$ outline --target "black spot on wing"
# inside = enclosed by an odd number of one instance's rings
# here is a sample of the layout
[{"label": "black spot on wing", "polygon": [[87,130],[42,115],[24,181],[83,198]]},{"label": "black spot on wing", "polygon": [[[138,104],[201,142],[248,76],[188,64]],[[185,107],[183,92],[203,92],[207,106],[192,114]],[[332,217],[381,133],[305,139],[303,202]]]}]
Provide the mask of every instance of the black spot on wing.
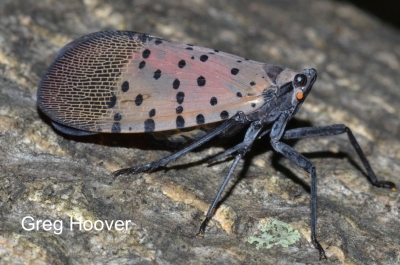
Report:
[{"label": "black spot on wing", "polygon": [[182,69],[184,66],[185,68],[186,63],[185,60],[180,60],[178,63],[178,67]]},{"label": "black spot on wing", "polygon": [[176,97],[178,104],[182,104],[184,100],[185,95],[184,92],[178,92],[176,96]]},{"label": "black spot on wing", "polygon": [[107,103],[108,108],[112,108],[116,105],[117,99],[116,95],[114,95],[110,97],[108,104]]},{"label": "black spot on wing", "polygon": [[154,76],[153,76],[155,80],[158,80],[161,76],[161,70],[159,69],[154,72]]},{"label": "black spot on wing", "polygon": [[216,97],[212,97],[210,100],[210,104],[213,106],[215,106],[217,103],[218,102]]},{"label": "black spot on wing", "polygon": [[151,52],[149,49],[147,49],[143,51],[142,56],[142,57],[146,59],[147,58],[150,56]]},{"label": "black spot on wing", "polygon": [[197,82],[198,86],[201,86],[199,87],[204,86],[205,86],[206,82],[206,79],[202,76],[201,76],[197,78]]},{"label": "black spot on wing", "polygon": [[182,106],[178,106],[176,109],[176,113],[179,114],[183,112],[183,107]]},{"label": "black spot on wing", "polygon": [[179,128],[183,128],[185,125],[185,121],[183,117],[179,115],[178,117],[177,115],[176,122],[176,127]]},{"label": "black spot on wing", "polygon": [[145,67],[146,63],[145,61],[141,61],[139,64],[139,69],[143,69]]},{"label": "black spot on wing", "polygon": [[200,61],[205,62],[208,60],[208,56],[206,55],[201,55],[200,57]]},{"label": "black spot on wing", "polygon": [[180,81],[177,79],[175,79],[173,83],[173,89],[178,89],[180,85]]},{"label": "black spot on wing", "polygon": [[116,113],[114,116],[114,121],[118,121],[122,120],[122,115],[121,117],[120,113]]},{"label": "black spot on wing", "polygon": [[201,114],[200,114],[196,116],[196,122],[199,126],[200,125],[205,123],[205,119],[203,115]]},{"label": "black spot on wing", "polygon": [[142,104],[143,100],[143,96],[140,94],[138,94],[135,99],[135,103],[138,107],[139,106]]},{"label": "black spot on wing", "polygon": [[127,92],[129,89],[129,82],[128,81],[124,81],[122,85],[121,84],[121,88],[122,92]]},{"label": "black spot on wing", "polygon": [[111,129],[112,133],[120,133],[121,131],[121,126],[119,122],[115,122],[115,124],[114,122]]},{"label": "black spot on wing", "polygon": [[229,117],[229,113],[228,112],[224,110],[224,112],[223,110],[220,114],[221,119],[228,119]]},{"label": "black spot on wing", "polygon": [[144,128],[145,132],[153,132],[155,129],[155,123],[153,119],[147,119],[144,123]]}]

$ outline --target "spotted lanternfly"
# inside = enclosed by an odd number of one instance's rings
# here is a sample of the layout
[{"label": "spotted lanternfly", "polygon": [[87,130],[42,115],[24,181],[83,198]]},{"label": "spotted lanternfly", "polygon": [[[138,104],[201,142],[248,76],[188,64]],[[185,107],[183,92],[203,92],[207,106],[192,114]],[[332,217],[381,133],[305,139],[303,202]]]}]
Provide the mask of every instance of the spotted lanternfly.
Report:
[{"label": "spotted lanternfly", "polygon": [[[318,250],[321,258],[325,258],[324,250],[316,238],[317,204],[316,181],[317,177],[315,166],[306,158],[280,140],[336,135],[346,133],[351,143],[361,160],[372,184],[378,187],[395,189],[395,184],[388,181],[378,181],[357,141],[349,128],[342,124],[320,127],[309,127],[286,130],[286,125],[298,110],[310,91],[317,77],[317,72],[313,69],[305,69],[301,71],[261,63],[211,49],[170,41],[166,39],[140,33],[120,31],[105,31],[84,36],[68,44],[58,52],[54,61],[41,80],[38,91],[38,103],[40,110],[50,117],[55,128],[64,133],[74,135],[88,135],[100,133],[145,133],[163,132],[170,141],[183,142],[188,138],[195,140],[180,151],[159,160],[143,165],[115,171],[114,176],[131,173],[148,172],[165,165],[216,136],[236,133],[241,129],[247,129],[243,142],[227,150],[209,161],[214,161],[233,154],[236,156],[208,211],[205,219],[201,225],[198,235],[203,235],[223,191],[239,162],[252,145],[256,138],[268,134],[273,149],[306,171],[311,174],[311,235],[312,243]],[[211,125],[223,121],[218,127]],[[210,127],[215,128],[207,133]]]}]

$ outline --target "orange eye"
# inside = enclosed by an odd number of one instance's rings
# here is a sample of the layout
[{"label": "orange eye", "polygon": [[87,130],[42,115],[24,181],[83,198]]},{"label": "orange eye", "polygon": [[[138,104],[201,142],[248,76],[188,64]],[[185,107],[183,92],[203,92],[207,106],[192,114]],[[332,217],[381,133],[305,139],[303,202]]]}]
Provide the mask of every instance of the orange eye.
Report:
[{"label": "orange eye", "polygon": [[299,101],[300,100],[303,98],[303,93],[301,92],[297,92],[296,97]]}]

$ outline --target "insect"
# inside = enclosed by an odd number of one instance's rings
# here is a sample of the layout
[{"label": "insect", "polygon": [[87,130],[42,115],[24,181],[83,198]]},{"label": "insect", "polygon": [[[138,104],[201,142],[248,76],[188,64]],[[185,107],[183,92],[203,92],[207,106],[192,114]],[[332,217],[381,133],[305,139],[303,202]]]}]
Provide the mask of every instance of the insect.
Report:
[{"label": "insect", "polygon": [[[378,181],[364,154],[350,129],[342,124],[319,127],[308,127],[286,130],[287,123],[296,113],[309,93],[317,77],[317,72],[313,69],[306,69],[298,71],[254,61],[211,49],[176,42],[146,34],[124,31],[105,31],[86,35],[68,44],[60,50],[39,84],[38,95],[38,105],[42,112],[49,116],[55,129],[70,135],[88,135],[102,133],[162,133],[169,141],[183,142],[189,139],[195,140],[184,148],[162,159],[139,166],[114,171],[114,176],[131,173],[148,172],[165,165],[219,135],[230,135],[242,130],[246,130],[243,141],[212,159],[211,162],[228,156],[236,155],[200,227],[198,235],[203,235],[222,193],[238,164],[257,138],[268,134],[273,149],[300,167],[311,175],[311,239],[321,258],[326,258],[325,253],[316,236],[317,209],[316,170],[314,165],[305,157],[281,140],[338,135],[346,132],[351,143],[367,171],[370,182],[376,186],[395,190],[395,184],[388,181]],[[222,123],[209,132],[207,126],[218,122]]]}]

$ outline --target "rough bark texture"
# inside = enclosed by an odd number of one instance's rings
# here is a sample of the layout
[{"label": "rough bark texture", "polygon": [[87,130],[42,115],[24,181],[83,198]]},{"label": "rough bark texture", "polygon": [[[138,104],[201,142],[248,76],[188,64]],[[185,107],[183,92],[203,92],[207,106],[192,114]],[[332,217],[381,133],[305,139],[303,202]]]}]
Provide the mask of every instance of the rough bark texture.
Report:
[{"label": "rough bark texture", "polygon": [[[217,140],[169,165],[167,170],[113,179],[110,174],[114,170],[154,160],[170,153],[144,135],[110,135],[78,138],[61,135],[53,130],[48,119],[37,111],[36,94],[38,82],[58,50],[68,42],[84,34],[106,29],[134,30],[224,51],[261,61],[297,69],[312,67],[318,70],[319,76],[313,90],[291,126],[345,124],[352,128],[379,178],[392,181],[400,185],[400,89],[400,33],[349,5],[332,1],[293,0],[277,1],[204,0],[126,1],[104,1],[100,0],[64,1],[2,0],[0,6],[0,264],[227,264],[319,264],[317,251],[310,243],[309,175],[271,151],[267,139],[260,139],[241,165],[203,239],[194,237],[207,209],[231,161],[226,161],[207,167],[208,158],[235,144],[240,138]],[[400,264],[399,193],[373,187],[366,178],[364,170],[345,136],[327,138],[309,139],[289,143],[315,163],[319,178],[318,237],[328,256],[327,264]],[[287,248],[278,246],[258,250],[246,241],[249,236],[257,234],[259,221],[276,219],[292,225],[301,232],[301,240]],[[76,220],[133,220],[129,230],[71,231],[68,226],[71,216]],[[27,216],[42,220],[63,220],[63,232],[58,235],[51,231],[25,231],[20,222]]]}]

